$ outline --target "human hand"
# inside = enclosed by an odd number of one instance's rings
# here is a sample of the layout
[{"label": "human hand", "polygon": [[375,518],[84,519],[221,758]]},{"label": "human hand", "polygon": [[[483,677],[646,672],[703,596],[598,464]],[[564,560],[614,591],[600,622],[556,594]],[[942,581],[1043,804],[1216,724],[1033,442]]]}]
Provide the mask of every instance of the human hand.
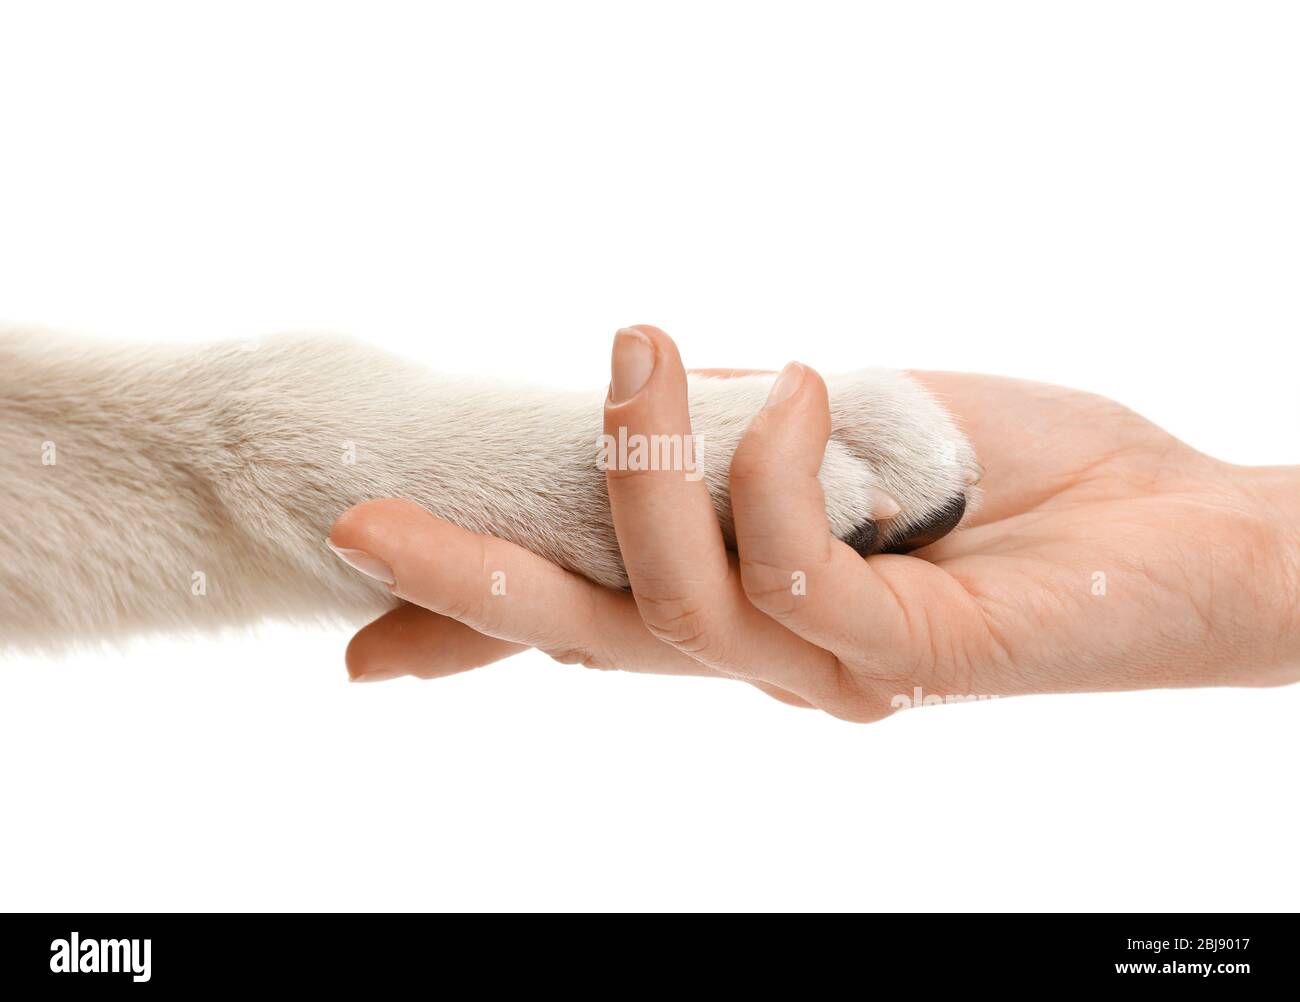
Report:
[{"label": "human hand", "polygon": [[[986,471],[980,504],[960,530],[912,555],[860,557],[828,531],[817,472],[829,430],[825,385],[814,371],[792,364],[752,423],[732,462],[731,482],[737,553],[727,553],[704,487],[672,471],[610,472],[609,497],[632,593],[605,590],[512,544],[466,532],[405,501],[374,501],[345,512],[330,534],[334,545],[364,552],[392,569],[393,593],[409,602],[361,630],[348,648],[348,668],[353,678],[434,677],[487,664],[531,645],[562,661],[595,667],[740,678],[787,702],[815,706],[847,719],[875,720],[922,697],[939,698],[1177,686],[1283,684],[1300,678],[1300,538],[1300,476],[1294,468],[1244,468],[1213,461],[1113,401],[1076,391],[995,377],[944,373],[914,373],[947,403],[975,445]],[[655,361],[642,386],[626,386],[631,372],[616,365],[605,427],[643,434],[689,434],[685,378],[674,344],[661,331],[641,327]]]}]

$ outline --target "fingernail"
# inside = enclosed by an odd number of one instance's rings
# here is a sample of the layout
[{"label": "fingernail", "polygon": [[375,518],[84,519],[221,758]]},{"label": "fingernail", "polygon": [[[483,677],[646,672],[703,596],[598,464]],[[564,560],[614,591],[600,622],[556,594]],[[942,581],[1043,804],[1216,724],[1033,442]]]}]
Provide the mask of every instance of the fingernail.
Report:
[{"label": "fingernail", "polygon": [[791,362],[785,366],[774,383],[764,404],[764,408],[770,408],[775,406],[792,396],[799,388],[803,381],[804,367],[796,362]]},{"label": "fingernail", "polygon": [[633,328],[624,328],[617,332],[613,344],[611,368],[610,401],[616,404],[625,402],[641,390],[654,370],[655,358],[653,346],[644,334]]},{"label": "fingernail", "polygon": [[978,485],[984,477],[985,473],[984,467],[975,461],[971,475],[966,478],[966,485],[971,486]]},{"label": "fingernail", "polygon": [[874,519],[889,519],[901,513],[901,507],[895,498],[879,488],[872,486],[869,490],[869,496],[871,504],[871,514]]},{"label": "fingernail", "polygon": [[344,562],[356,570],[389,586],[395,585],[395,577],[390,567],[382,561],[361,550],[338,547],[327,539],[326,544],[332,552]]}]

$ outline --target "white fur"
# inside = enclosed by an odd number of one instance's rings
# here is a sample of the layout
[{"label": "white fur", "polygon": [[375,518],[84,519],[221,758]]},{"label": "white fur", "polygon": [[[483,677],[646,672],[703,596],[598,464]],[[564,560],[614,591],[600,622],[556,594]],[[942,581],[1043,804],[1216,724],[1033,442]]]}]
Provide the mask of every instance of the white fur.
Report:
[{"label": "white fur", "polygon": [[[406,497],[467,528],[512,540],[608,586],[626,586],[596,455],[603,396],[502,385],[437,375],[385,353],[330,336],[289,336],[195,347],[125,345],[25,331],[0,331],[0,639],[5,646],[46,649],[152,631],[205,629],[250,624],[266,618],[371,617],[394,603],[385,590],[345,567],[322,544],[332,523],[348,506],[379,497]],[[832,530],[843,537],[871,516],[869,487],[881,487],[903,506],[889,533],[898,539],[973,480],[974,454],[944,411],[911,379],[896,371],[868,370],[829,379],[834,427],[821,472]],[[725,530],[731,531],[726,478],[733,449],[772,384],[770,375],[728,379],[692,377],[692,425],[704,441],[705,477]]]}]

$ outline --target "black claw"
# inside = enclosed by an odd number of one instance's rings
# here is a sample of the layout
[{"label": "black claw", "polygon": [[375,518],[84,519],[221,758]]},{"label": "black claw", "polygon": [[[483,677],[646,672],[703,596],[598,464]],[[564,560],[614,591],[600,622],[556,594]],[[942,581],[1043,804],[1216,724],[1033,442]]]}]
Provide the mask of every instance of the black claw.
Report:
[{"label": "black claw", "polygon": [[885,548],[882,552],[904,554],[931,544],[942,538],[958,525],[965,512],[967,502],[965,496],[959,495],[952,499],[942,508],[938,510],[925,522],[911,530],[907,537]]}]

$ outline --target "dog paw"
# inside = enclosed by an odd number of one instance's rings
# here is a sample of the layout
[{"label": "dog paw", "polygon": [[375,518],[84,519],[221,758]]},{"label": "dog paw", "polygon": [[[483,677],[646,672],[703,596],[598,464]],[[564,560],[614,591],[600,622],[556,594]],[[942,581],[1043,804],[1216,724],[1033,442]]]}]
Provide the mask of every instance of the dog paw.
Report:
[{"label": "dog paw", "polygon": [[[873,369],[827,378],[832,427],[819,474],[831,532],[860,554],[907,553],[936,541],[957,527],[973,503],[980,469],[971,446],[941,404],[907,374],[893,370]],[[500,498],[493,519],[468,527],[506,537],[608,587],[627,587],[628,581],[611,520],[603,473],[591,461],[590,428],[599,425],[599,415],[586,408],[535,422],[545,427],[568,427],[565,469],[547,491],[558,503],[544,506],[545,518],[525,517],[516,492]],[[775,378],[774,374],[733,377],[691,376],[689,392],[693,432],[703,446],[703,477],[728,546],[735,544],[728,480],[732,457],[753,416],[760,410]],[[538,469],[519,485],[531,498],[548,479]],[[568,490],[564,484],[591,483],[591,490]],[[445,516],[457,522],[459,510],[453,506]],[[493,493],[504,491],[503,478],[497,478]]]},{"label": "dog paw", "polygon": [[[983,473],[971,445],[943,406],[910,376],[894,370],[869,370],[828,379],[833,425],[832,442],[841,445],[853,460],[867,466],[872,486],[895,500],[899,510],[891,516],[853,523],[861,517],[861,502],[851,484],[838,484],[824,463],[822,474],[832,525],[838,535],[864,555],[879,552],[906,553],[935,542],[957,527],[976,500],[976,487]],[[844,506],[838,526],[835,505]]]},{"label": "dog paw", "polygon": [[[971,445],[942,406],[910,376],[895,370],[871,369],[827,378],[833,428],[819,476],[825,494],[828,520],[833,533],[864,556],[879,553],[906,553],[936,541],[958,526],[971,504],[981,472]],[[702,436],[713,460],[706,462],[706,476],[723,529],[731,539],[731,517],[727,483],[730,458],[750,419],[762,406],[772,382],[772,376],[747,376],[738,378],[694,377],[691,386],[693,429]]]}]

